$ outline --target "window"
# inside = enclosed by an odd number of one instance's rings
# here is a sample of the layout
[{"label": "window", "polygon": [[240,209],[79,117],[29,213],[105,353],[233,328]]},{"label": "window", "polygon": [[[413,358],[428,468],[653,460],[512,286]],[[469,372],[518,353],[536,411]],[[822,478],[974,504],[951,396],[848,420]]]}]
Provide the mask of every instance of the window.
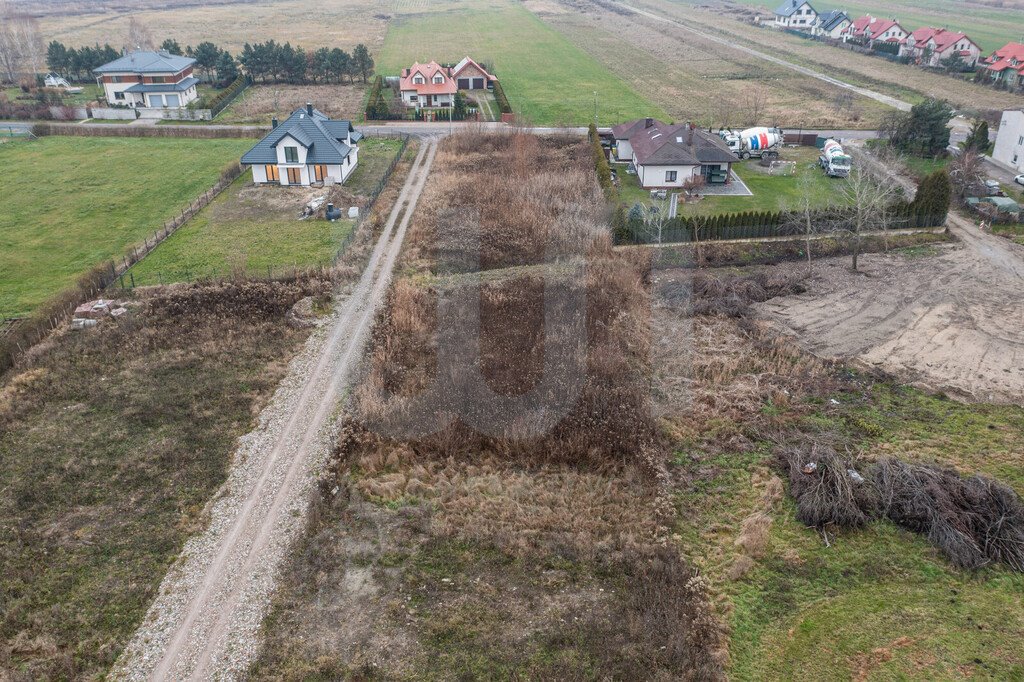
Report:
[{"label": "window", "polygon": [[444,79],[443,75],[439,74],[436,74],[433,78],[433,82],[437,84],[443,83]]},{"label": "window", "polygon": [[665,171],[665,182],[669,183],[670,182],[677,182],[677,171]]},{"label": "window", "polygon": [[327,166],[325,165],[319,164],[314,166],[314,170],[315,178],[317,182],[323,182],[327,174]]},{"label": "window", "polygon": [[269,164],[265,166],[265,172],[266,178],[268,182],[280,182],[279,170],[277,166]]},{"label": "window", "polygon": [[152,83],[157,84],[166,82],[165,77],[161,76],[155,76],[153,77],[152,78]]},{"label": "window", "polygon": [[125,98],[125,93],[122,91],[118,92],[114,92],[114,96],[116,100],[124,100]]},{"label": "window", "polygon": [[298,163],[298,156],[297,147],[284,147],[285,159],[287,163]]},{"label": "window", "polygon": [[287,169],[288,183],[294,185],[301,184],[302,181],[301,176],[301,169],[292,167]]},{"label": "window", "polygon": [[412,94],[411,96],[410,94],[409,100],[412,102],[416,102],[418,101],[418,97],[416,94]]},{"label": "window", "polygon": [[421,84],[425,83],[425,80],[422,75],[417,74],[413,79],[413,82],[417,84]]},{"label": "window", "polygon": [[1024,135],[1020,136],[1018,141],[1018,145],[1024,145]]}]

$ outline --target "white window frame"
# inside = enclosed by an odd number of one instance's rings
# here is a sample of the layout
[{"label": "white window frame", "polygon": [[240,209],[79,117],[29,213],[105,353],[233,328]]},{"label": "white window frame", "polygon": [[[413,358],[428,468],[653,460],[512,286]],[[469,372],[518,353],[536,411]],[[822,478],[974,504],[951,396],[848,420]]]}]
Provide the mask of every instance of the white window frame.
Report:
[{"label": "white window frame", "polygon": [[665,171],[665,183],[672,182],[678,182],[678,171],[674,170]]}]

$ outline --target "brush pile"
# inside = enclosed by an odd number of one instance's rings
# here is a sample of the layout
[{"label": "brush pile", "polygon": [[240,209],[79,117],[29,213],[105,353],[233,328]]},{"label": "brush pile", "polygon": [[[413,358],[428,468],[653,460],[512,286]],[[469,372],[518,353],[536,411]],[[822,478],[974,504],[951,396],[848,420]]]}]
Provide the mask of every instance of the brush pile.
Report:
[{"label": "brush pile", "polygon": [[941,550],[953,564],[961,568],[974,569],[992,562],[1003,562],[1015,570],[1024,572],[1024,505],[1015,491],[998,482],[983,476],[962,477],[952,469],[928,465],[916,465],[889,458],[881,461],[872,468],[872,475],[881,497],[883,514],[896,524],[927,536],[930,542]]},{"label": "brush pile", "polygon": [[1013,489],[988,477],[977,475],[964,478],[953,469],[934,465],[912,464],[890,457],[877,462],[863,476],[857,471],[852,457],[841,455],[828,445],[814,444],[787,448],[781,458],[788,470],[790,491],[797,503],[797,518],[806,525],[820,529],[860,527],[875,518],[887,518],[901,527],[924,535],[956,566],[963,569],[975,569],[1001,561],[1014,570],[1024,572],[1024,502]]},{"label": "brush pile", "polygon": [[659,292],[662,298],[689,315],[716,315],[736,318],[745,316],[751,304],[763,302],[776,297],[805,292],[802,282],[807,276],[802,270],[777,268],[745,276],[718,276],[702,272],[694,273],[691,277],[659,283]]}]

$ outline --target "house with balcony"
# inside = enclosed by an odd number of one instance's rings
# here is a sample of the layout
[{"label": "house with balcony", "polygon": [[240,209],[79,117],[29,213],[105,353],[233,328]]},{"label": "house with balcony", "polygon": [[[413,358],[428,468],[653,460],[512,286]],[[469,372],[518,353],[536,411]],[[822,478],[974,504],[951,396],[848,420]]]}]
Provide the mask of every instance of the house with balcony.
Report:
[{"label": "house with balcony", "polygon": [[107,103],[115,106],[165,108],[183,108],[198,97],[197,87],[200,81],[192,75],[195,62],[192,58],[171,54],[165,51],[134,51],[92,70],[103,90]]},{"label": "house with balcony", "polygon": [[332,120],[307,102],[306,107],[298,109],[281,124],[274,118],[271,131],[241,158],[241,163],[250,166],[255,184],[298,185],[302,186],[344,184],[358,164],[358,142],[362,136],[348,120]]}]

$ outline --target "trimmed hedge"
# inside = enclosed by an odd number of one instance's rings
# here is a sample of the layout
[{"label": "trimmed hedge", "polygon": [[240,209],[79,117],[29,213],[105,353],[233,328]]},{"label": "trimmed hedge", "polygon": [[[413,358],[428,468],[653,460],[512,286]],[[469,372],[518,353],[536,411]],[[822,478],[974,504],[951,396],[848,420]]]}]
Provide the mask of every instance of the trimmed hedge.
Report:
[{"label": "trimmed hedge", "polygon": [[365,110],[364,112],[366,120],[388,120],[391,118],[390,109],[383,93],[383,76],[377,75],[374,80],[369,93]]},{"label": "trimmed hedge", "polygon": [[216,94],[214,98],[208,102],[206,108],[211,109],[211,117],[215,117],[225,108],[242,92],[247,88],[250,83],[249,78],[244,75],[239,75],[232,83],[223,90]]},{"label": "trimmed hedge", "polygon": [[504,114],[511,114],[513,111],[505,94],[500,82],[496,80],[493,84],[493,92],[500,112]]},{"label": "trimmed hedge", "polygon": [[589,127],[588,136],[592,150],[592,154],[598,181],[608,199],[614,201],[617,197],[617,190],[612,181],[611,173],[611,169],[600,140],[595,124],[591,123]]}]

